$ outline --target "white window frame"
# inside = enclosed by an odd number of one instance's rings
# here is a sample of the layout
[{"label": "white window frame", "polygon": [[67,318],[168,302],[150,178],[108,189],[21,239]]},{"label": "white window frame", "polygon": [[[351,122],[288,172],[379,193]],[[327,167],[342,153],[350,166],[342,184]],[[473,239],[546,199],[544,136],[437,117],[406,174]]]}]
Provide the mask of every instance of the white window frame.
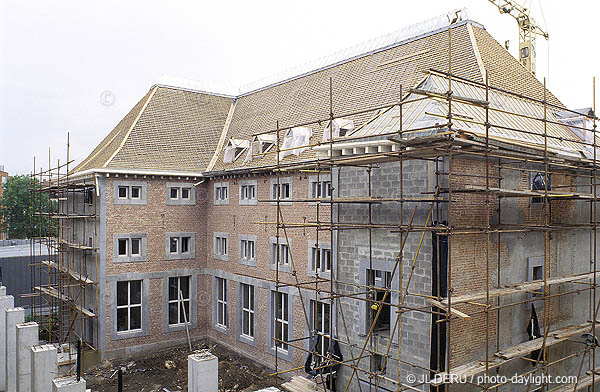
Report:
[{"label": "white window frame", "polygon": [[[196,233],[192,232],[166,232],[165,235],[165,258],[168,260],[193,259],[195,258],[195,239]],[[183,244],[186,237],[187,239],[188,248],[187,251],[183,251]],[[172,251],[171,246],[171,241],[175,241],[175,251]]]},{"label": "white window frame", "polygon": [[[254,340],[256,332],[255,329],[255,299],[256,293],[255,286],[249,284],[241,283],[240,286],[240,302],[241,316],[240,321],[241,327],[240,334],[244,339]],[[247,313],[247,323],[244,322],[244,317]],[[246,328],[249,333],[246,333]],[[247,302],[248,306],[245,306]]]},{"label": "white window frame", "polygon": [[257,205],[258,191],[258,180],[242,180],[239,184],[239,205]]},{"label": "white window frame", "polygon": [[[328,302],[320,301],[316,301],[316,308],[315,308],[315,299],[310,299],[311,312],[313,316],[311,319],[311,324],[317,319],[317,325],[313,329],[319,334],[320,338],[319,344],[318,351],[321,355],[326,355],[329,348],[329,344],[331,341],[331,336],[330,323],[326,323],[324,315],[325,315],[326,308],[329,308],[328,314],[330,319],[334,316],[331,312],[331,304]],[[315,309],[316,309],[317,313],[317,318],[314,317],[314,313]],[[319,312],[321,315],[321,319],[319,324]],[[328,340],[326,343],[326,339]]]},{"label": "white window frame", "polygon": [[[113,236],[113,262],[137,262],[146,260],[146,233],[115,233]],[[139,253],[132,253],[133,247],[133,241],[139,241]],[[125,254],[120,254],[120,242],[125,242]]]},{"label": "white window frame", "polygon": [[[143,190],[141,186],[133,185],[129,187],[129,193],[130,197],[128,197],[132,200],[141,200]],[[138,192],[138,196],[137,197],[133,196],[133,191],[135,188]]]},{"label": "white window frame", "polygon": [[[216,315],[215,324],[219,327],[226,329],[228,329],[229,325],[228,312],[228,306],[227,279],[216,277],[215,280],[217,286],[216,291]],[[220,319],[219,314],[219,310],[221,310],[222,319]]]},{"label": "white window frame", "polygon": [[229,182],[219,182],[214,184],[213,191],[214,205],[228,205],[230,197],[230,192]]},{"label": "white window frame", "polygon": [[310,181],[310,193],[311,191],[310,197],[317,199],[326,199],[330,197],[332,188],[331,185],[331,181],[328,179],[318,179],[320,180]]},{"label": "white window frame", "polygon": [[271,179],[269,192],[272,205],[277,203],[278,194],[281,196],[281,191],[282,187],[288,189],[286,197],[280,197],[279,202],[280,205],[291,205],[292,202],[288,201],[293,199],[293,177],[285,177],[279,179],[279,184],[277,179]]},{"label": "white window frame", "polygon": [[[195,205],[195,191],[194,187],[192,183],[178,182],[167,182],[165,185],[165,205]],[[184,198],[183,196],[184,190],[187,190],[188,197]],[[173,197],[171,194],[172,190],[175,190],[177,196]]]},{"label": "white window frame", "polygon": [[[116,305],[117,312],[116,313],[117,320],[116,321],[117,329],[117,333],[121,333],[141,331],[143,330],[143,280],[132,280],[128,281],[117,281],[116,304],[120,303],[119,302],[118,294],[119,292],[118,287],[119,283],[127,283],[127,304],[123,305]],[[140,300],[139,304],[131,304],[131,283],[136,281],[140,281],[140,295],[139,293]],[[139,307],[140,311],[140,328],[131,329],[131,309]],[[118,330],[119,323],[118,322],[118,314],[120,309],[127,309],[127,329],[123,330]]]},{"label": "white window frame", "polygon": [[[168,293],[169,297],[168,299],[167,308],[168,316],[167,314],[168,326],[174,326],[185,325],[185,321],[186,319],[189,326],[191,323],[191,319],[190,315],[191,309],[191,283],[192,281],[191,276],[176,276],[174,277],[168,277],[168,286],[169,284]],[[177,323],[170,323],[170,305],[177,302]],[[176,279],[177,283],[177,298],[174,300],[170,298],[170,289],[171,279]],[[181,290],[181,279],[185,279],[184,278],[188,279],[188,286],[187,298],[185,298],[185,294],[182,290],[182,302],[179,297],[179,293]],[[183,304],[184,306],[187,301],[188,306],[188,310],[185,315],[185,320],[182,310]]]},{"label": "white window frame", "polygon": [[[117,188],[117,198],[121,200],[128,200],[129,198],[129,188],[131,187],[124,185],[118,185]],[[125,191],[125,196],[121,196],[121,190],[124,189]]]},{"label": "white window frame", "polygon": [[[146,204],[147,192],[147,186],[146,182],[142,181],[120,181],[120,180],[113,183],[114,190],[113,195],[113,203],[123,205],[123,204],[136,205],[142,205]],[[133,198],[132,194],[133,194],[132,188],[138,189],[138,196]],[[126,194],[123,198],[120,194],[120,189],[125,189]]]},{"label": "white window frame", "polygon": [[214,258],[224,261],[228,261],[229,257],[229,235],[226,233],[220,233],[214,232],[213,250],[213,254]]},{"label": "white window frame", "polygon": [[[272,291],[273,299],[273,308],[274,326],[273,337],[276,338],[279,330],[281,334],[281,340],[288,341],[290,340],[290,331],[289,308],[290,304],[289,301],[290,297],[288,293]],[[287,355],[289,351],[289,344],[272,340],[272,347],[277,349],[277,351]],[[278,301],[277,295],[279,295],[282,301]],[[278,304],[281,304],[281,313],[279,310]],[[282,316],[283,317],[277,317],[279,312]],[[284,338],[287,333],[287,340]]]},{"label": "white window frame", "polygon": [[[330,274],[331,270],[332,262],[332,253],[331,246],[326,243],[317,243],[309,240],[309,273],[313,275],[317,272],[322,275]],[[329,254],[329,259],[328,261],[324,255]],[[327,265],[327,260],[330,268],[322,268]]]}]

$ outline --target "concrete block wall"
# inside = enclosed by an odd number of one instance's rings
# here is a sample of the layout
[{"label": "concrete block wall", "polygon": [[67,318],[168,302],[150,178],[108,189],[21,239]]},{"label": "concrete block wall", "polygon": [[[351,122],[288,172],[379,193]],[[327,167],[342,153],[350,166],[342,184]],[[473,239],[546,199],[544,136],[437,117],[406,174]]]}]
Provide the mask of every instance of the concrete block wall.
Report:
[{"label": "concrete block wall", "polygon": [[[366,269],[373,265],[373,269],[392,269],[398,256],[401,240],[399,234],[387,229],[373,229],[371,235],[372,253],[369,254],[369,230],[348,230],[339,232],[337,273],[339,281],[359,282]],[[417,257],[417,251],[421,233],[411,233],[407,239],[402,256],[402,288],[406,287],[412,264],[416,257],[415,269],[408,289],[413,293],[431,295],[431,267],[432,255],[431,234],[426,234]],[[431,317],[423,312],[406,312],[402,318],[401,355],[403,359],[419,366],[429,367]],[[345,298],[341,302],[342,309],[337,309],[337,334],[342,341],[346,341],[346,335],[339,312],[344,311],[345,322],[349,329],[347,335],[352,343],[362,346],[368,328],[366,321],[368,302]],[[432,180],[434,165],[426,161],[405,161],[403,165],[403,197],[424,198],[423,192],[431,192],[436,184]],[[400,197],[400,162],[380,164],[380,168],[374,168],[371,175],[372,196]],[[368,172],[362,168],[342,168],[339,173],[339,197],[368,196]],[[371,216],[374,223],[400,224],[400,203],[386,203],[372,206]],[[339,223],[368,223],[368,205],[343,204],[338,206]],[[404,203],[402,222],[407,225],[416,205],[414,225],[425,225],[430,205]],[[404,380],[409,373],[420,377],[426,373],[416,367],[401,365],[399,374],[398,361],[392,360],[387,363],[385,376],[394,379],[399,377]],[[390,338],[389,332],[375,333],[372,347],[375,352],[384,355]],[[338,383],[345,387],[351,373],[351,369],[342,367]],[[410,306],[425,306],[423,298],[408,296],[405,303]],[[363,291],[358,288],[343,284],[339,286],[341,292],[349,293]],[[389,355],[397,358],[399,347],[398,340],[395,336]],[[360,362],[361,369],[370,370],[370,362],[368,358]],[[358,355],[357,349],[353,354],[344,346],[343,355],[348,358]],[[362,389],[369,388],[365,374],[360,374]],[[392,287],[399,286],[399,270],[393,278]],[[358,391],[358,381],[355,374],[351,390]],[[398,303],[398,296],[392,295],[392,303]],[[436,208],[432,220],[439,220]],[[384,381],[379,386],[393,387]]]}]

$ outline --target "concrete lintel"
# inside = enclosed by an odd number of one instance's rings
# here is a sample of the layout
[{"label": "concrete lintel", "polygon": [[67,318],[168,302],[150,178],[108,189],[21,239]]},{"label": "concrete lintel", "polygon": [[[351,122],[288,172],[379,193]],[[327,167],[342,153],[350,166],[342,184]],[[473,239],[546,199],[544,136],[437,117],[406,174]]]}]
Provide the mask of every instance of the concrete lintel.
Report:
[{"label": "concrete lintel", "polygon": [[16,356],[17,392],[31,392],[31,378],[32,371],[31,367],[32,363],[31,354],[31,347],[38,344],[39,328],[38,324],[35,322],[29,322],[16,324],[16,345],[17,349]]},{"label": "concrete lintel", "polygon": [[24,308],[20,307],[13,308],[5,310],[6,351],[5,361],[6,383],[6,392],[17,392],[17,379],[16,366],[17,360],[16,356],[17,348],[16,325],[24,322]]},{"label": "concrete lintel", "polygon": [[218,392],[218,358],[212,354],[208,353],[196,353],[188,356],[188,392]]},{"label": "concrete lintel", "polygon": [[52,380],[58,376],[57,355],[57,348],[53,345],[48,344],[44,345],[31,346],[31,365],[32,369],[31,380],[31,392],[47,392],[52,390]]}]

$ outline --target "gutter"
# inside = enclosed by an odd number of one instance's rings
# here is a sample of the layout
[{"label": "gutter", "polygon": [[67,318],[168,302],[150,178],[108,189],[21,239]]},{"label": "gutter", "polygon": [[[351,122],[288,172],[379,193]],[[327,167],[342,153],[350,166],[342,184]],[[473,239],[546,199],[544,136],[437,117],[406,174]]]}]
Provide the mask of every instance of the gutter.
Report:
[{"label": "gutter", "polygon": [[70,179],[76,179],[87,176],[98,174],[104,174],[108,175],[113,174],[142,175],[166,176],[183,177],[205,177],[203,172],[168,171],[141,169],[129,169],[107,168],[99,168],[95,169],[90,169],[70,175],[69,176]]}]

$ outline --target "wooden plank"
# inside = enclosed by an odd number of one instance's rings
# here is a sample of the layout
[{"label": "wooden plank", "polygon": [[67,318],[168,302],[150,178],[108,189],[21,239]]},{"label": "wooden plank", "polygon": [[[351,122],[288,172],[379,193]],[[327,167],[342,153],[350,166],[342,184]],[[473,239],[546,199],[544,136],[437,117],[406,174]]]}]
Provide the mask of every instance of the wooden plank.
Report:
[{"label": "wooden plank", "polygon": [[[493,369],[505,364],[512,360],[542,348],[543,338],[538,338],[497,352],[488,362],[488,369]],[[438,373],[432,380],[431,385],[436,386],[451,382],[450,375],[456,376],[460,379],[477,375],[486,371],[486,366],[485,361],[474,361],[451,369],[447,372]],[[587,323],[579,325],[566,327],[549,333],[546,340],[545,346],[549,347],[565,341],[571,337],[587,332],[591,329],[591,323]]]},{"label": "wooden plank", "polygon": [[42,260],[41,263],[47,266],[61,271],[62,272],[67,273],[74,279],[83,283],[87,284],[91,284],[95,283],[95,282],[86,277],[84,277],[80,274],[74,271],[68,270],[70,271],[68,271],[63,268],[59,268],[58,264],[52,261],[44,260]]},{"label": "wooden plank", "polygon": [[[543,280],[536,280],[538,281],[527,282],[508,287],[489,290],[489,294],[490,298],[538,290],[544,286]],[[586,273],[582,274],[570,275],[547,279],[547,284],[552,285],[564,283],[575,282],[580,280],[593,279],[594,273]],[[486,298],[488,294],[484,291],[483,291],[472,294],[461,295],[451,298],[452,304],[476,302]],[[447,306],[448,301],[445,297],[441,302],[442,304]],[[596,277],[600,279],[600,272],[596,272]]]},{"label": "wooden plank", "polygon": [[[502,196],[509,197],[509,196],[516,197],[542,197],[545,195],[545,191],[520,190],[490,187],[490,192],[496,193]],[[593,194],[570,192],[548,191],[548,197],[573,197],[589,199],[593,199]],[[486,190],[485,186],[469,185],[465,185],[463,189],[457,189],[452,191],[462,193],[471,191],[476,192],[485,192]]]},{"label": "wooden plank", "polygon": [[[438,301],[433,299],[425,298],[426,302],[427,302],[443,310],[447,310],[447,305],[445,305]],[[453,308],[450,309],[451,314],[464,319],[468,319],[471,318],[470,316],[457,310]]]},{"label": "wooden plank", "polygon": [[34,289],[58,299],[69,303],[79,312],[84,314],[88,317],[95,317],[95,314],[79,305],[76,305],[69,297],[65,295],[60,293],[53,288],[48,288],[36,286]]}]

